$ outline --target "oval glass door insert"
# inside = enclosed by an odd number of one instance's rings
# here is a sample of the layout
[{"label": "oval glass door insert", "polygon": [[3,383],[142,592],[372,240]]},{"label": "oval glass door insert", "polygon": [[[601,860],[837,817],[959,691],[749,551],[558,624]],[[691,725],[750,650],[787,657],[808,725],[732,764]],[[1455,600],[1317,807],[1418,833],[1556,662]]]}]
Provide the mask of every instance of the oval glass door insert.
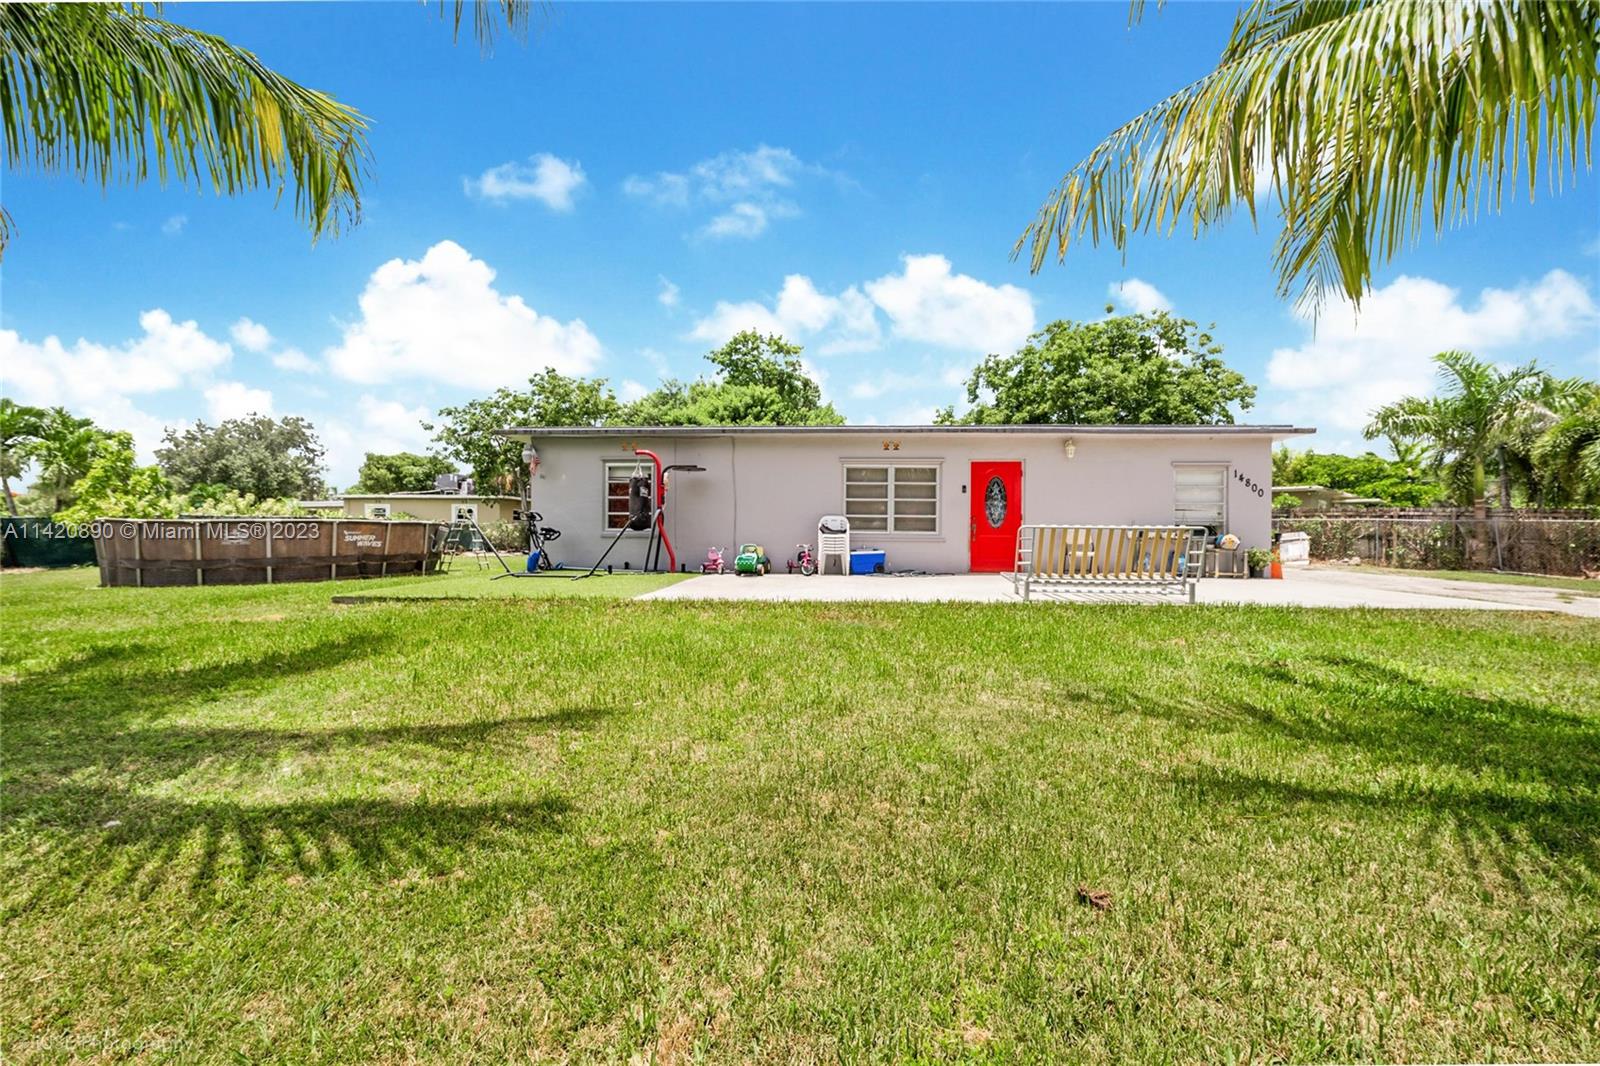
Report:
[{"label": "oval glass door insert", "polygon": [[1008,500],[1004,481],[998,476],[992,476],[985,489],[985,511],[988,522],[992,528],[999,528],[1005,520]]}]

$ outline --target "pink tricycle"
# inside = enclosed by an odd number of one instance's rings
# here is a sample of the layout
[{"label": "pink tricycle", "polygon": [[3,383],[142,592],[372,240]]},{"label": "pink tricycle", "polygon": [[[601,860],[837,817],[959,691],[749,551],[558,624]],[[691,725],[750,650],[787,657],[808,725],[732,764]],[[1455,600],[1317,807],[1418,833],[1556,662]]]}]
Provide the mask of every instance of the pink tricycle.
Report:
[{"label": "pink tricycle", "polygon": [[702,574],[716,573],[721,574],[725,572],[726,566],[722,550],[718,547],[713,546],[708,549],[707,557],[702,564],[701,569]]},{"label": "pink tricycle", "polygon": [[787,566],[788,570],[791,574],[798,569],[803,576],[813,576],[817,570],[811,544],[799,544],[794,559],[788,561]]}]

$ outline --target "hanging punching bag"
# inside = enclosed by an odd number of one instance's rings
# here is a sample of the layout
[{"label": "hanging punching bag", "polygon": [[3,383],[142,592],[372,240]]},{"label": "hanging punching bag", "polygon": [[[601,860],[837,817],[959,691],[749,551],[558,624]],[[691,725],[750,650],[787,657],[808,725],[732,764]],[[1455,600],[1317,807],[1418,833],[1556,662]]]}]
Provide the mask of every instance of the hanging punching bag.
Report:
[{"label": "hanging punching bag", "polygon": [[627,528],[631,530],[645,530],[651,527],[653,516],[653,502],[651,496],[651,477],[644,475],[634,475],[629,478],[629,515]]}]

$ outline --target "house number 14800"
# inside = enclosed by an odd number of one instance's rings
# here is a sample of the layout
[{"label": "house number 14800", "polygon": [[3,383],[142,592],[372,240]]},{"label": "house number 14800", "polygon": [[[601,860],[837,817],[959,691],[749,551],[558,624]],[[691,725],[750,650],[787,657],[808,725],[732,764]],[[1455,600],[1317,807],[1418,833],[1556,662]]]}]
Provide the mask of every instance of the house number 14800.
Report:
[{"label": "house number 14800", "polygon": [[1235,476],[1236,480],[1242,483],[1248,490],[1252,491],[1259,497],[1264,497],[1265,492],[1265,488],[1239,471],[1235,471]]}]

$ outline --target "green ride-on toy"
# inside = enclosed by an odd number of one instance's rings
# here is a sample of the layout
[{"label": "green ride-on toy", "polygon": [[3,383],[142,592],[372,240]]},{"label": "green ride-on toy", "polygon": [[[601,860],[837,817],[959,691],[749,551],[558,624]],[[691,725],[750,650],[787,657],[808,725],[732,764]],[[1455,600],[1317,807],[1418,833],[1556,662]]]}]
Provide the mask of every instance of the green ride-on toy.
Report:
[{"label": "green ride-on toy", "polygon": [[771,561],[761,545],[750,543],[742,544],[734,562],[735,573],[739,575],[753,574],[759,576],[764,575],[771,570]]}]

